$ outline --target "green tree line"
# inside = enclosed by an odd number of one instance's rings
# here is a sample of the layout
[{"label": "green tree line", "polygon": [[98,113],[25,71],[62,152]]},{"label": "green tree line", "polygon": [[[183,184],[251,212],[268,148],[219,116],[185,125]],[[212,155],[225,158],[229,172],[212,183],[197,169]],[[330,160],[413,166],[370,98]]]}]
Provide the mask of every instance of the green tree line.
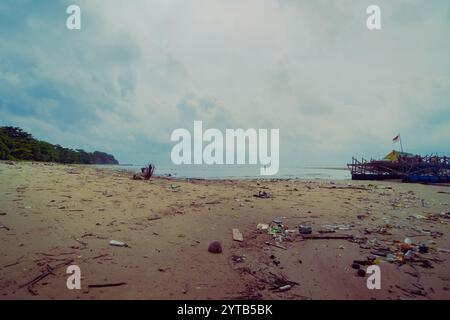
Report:
[{"label": "green tree line", "polygon": [[79,164],[119,164],[113,155],[97,151],[90,153],[80,149],[75,150],[52,144],[44,141],[40,141],[32,137],[32,135],[17,127],[4,126],[6,127],[0,127],[0,160],[27,160],[49,162]]}]

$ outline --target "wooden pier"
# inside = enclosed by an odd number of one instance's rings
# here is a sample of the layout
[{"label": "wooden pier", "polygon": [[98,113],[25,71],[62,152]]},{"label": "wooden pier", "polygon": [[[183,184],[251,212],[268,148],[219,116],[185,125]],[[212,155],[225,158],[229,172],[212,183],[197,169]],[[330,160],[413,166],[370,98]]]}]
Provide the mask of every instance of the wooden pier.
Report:
[{"label": "wooden pier", "polygon": [[393,151],[382,160],[372,160],[368,161],[364,158],[360,160],[353,157],[351,164],[348,164],[353,180],[380,180],[399,179],[408,182],[441,183],[446,183],[450,182],[450,158],[445,156],[441,157],[432,155],[430,156],[424,156],[412,155]]}]

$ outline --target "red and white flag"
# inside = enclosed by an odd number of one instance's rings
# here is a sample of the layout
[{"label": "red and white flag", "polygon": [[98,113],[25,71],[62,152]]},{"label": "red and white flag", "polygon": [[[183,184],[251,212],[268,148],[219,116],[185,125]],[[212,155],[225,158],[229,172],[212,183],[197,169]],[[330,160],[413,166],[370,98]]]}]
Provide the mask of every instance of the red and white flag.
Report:
[{"label": "red and white flag", "polygon": [[400,137],[400,135],[398,135],[393,138],[393,142],[395,142],[399,141]]}]

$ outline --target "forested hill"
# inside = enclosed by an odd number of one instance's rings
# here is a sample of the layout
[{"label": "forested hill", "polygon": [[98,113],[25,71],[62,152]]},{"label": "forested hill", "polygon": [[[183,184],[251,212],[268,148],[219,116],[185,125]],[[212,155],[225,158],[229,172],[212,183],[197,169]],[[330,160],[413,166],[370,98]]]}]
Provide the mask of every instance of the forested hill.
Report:
[{"label": "forested hill", "polygon": [[34,139],[32,135],[16,127],[0,127],[0,160],[26,160],[52,162],[62,163],[91,164],[119,164],[113,155],[97,151],[90,153],[80,149],[74,150],[63,147],[59,145],[54,145],[47,142]]}]

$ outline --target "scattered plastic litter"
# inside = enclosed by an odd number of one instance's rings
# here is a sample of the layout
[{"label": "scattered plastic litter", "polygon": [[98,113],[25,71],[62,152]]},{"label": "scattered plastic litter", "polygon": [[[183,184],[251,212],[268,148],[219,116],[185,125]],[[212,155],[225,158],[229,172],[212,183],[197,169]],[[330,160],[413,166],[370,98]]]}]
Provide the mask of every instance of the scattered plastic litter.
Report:
[{"label": "scattered plastic litter", "polygon": [[291,285],[286,285],[284,286],[280,287],[276,290],[279,292],[282,292],[290,290],[292,287]]},{"label": "scattered plastic litter", "polygon": [[333,225],[323,225],[322,227],[328,230],[350,230],[352,226],[351,225],[343,224],[337,224]]},{"label": "scattered plastic litter", "polygon": [[259,191],[259,192],[256,196],[256,194],[252,196],[259,198],[266,199],[271,198],[271,197],[267,192],[263,191]]},{"label": "scattered plastic litter", "polygon": [[268,224],[260,223],[257,225],[257,229],[259,230],[263,230],[261,231],[267,230],[269,229],[269,225]]},{"label": "scattered plastic litter", "polygon": [[233,240],[241,242],[244,240],[243,237],[242,233],[237,229],[235,228],[232,229]]},{"label": "scattered plastic litter", "polygon": [[311,234],[312,232],[312,227],[310,226],[306,226],[300,225],[299,229],[299,233],[302,234]]},{"label": "scattered plastic litter", "polygon": [[414,252],[411,250],[409,250],[404,256],[405,259],[407,260],[411,260],[414,256]]},{"label": "scattered plastic litter", "polygon": [[126,247],[129,246],[125,243],[120,241],[115,240],[111,240],[109,243],[110,245],[120,247]]},{"label": "scattered plastic litter", "polygon": [[428,253],[429,249],[428,246],[424,245],[426,244],[421,244],[419,247],[419,253]]}]

